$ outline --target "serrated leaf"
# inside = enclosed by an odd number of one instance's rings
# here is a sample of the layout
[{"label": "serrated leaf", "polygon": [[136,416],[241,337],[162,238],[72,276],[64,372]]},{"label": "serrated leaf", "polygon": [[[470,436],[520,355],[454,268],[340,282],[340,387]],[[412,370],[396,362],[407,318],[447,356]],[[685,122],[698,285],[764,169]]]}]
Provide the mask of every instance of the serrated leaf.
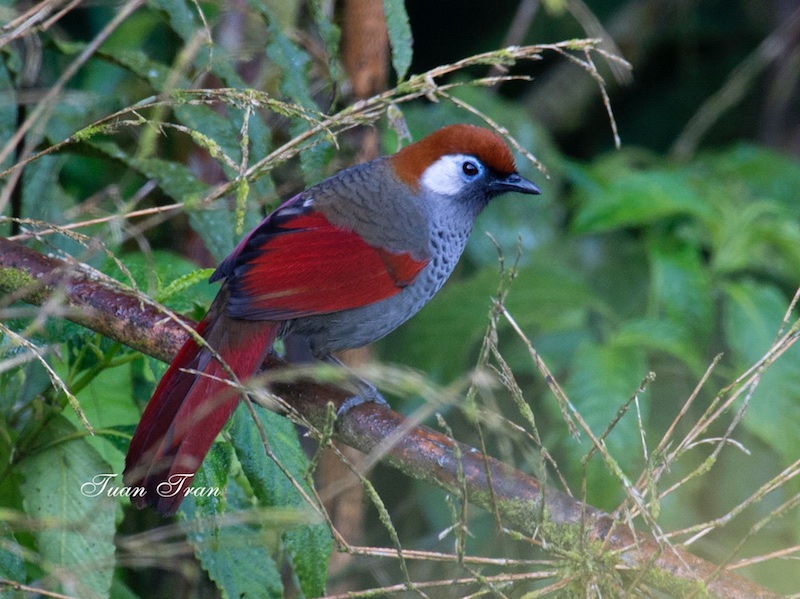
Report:
[{"label": "serrated leaf", "polygon": [[[277,20],[271,17],[265,6],[263,9],[270,20],[269,30],[271,39],[266,49],[267,57],[280,68],[281,76],[279,87],[282,94],[293,102],[307,109],[316,110],[317,106],[309,92],[309,72],[311,61],[307,53],[286,36],[277,25]],[[300,156],[301,166],[307,184],[316,183],[324,177],[325,167],[332,157],[332,145],[328,140],[323,140],[303,151]],[[301,119],[294,119],[290,127],[291,136],[297,136],[309,129],[309,124]]]},{"label": "serrated leaf", "polygon": [[[53,142],[64,140],[87,125],[111,114],[121,107],[121,96],[109,90],[118,79],[108,72],[115,68],[93,58],[88,61],[81,87],[81,101],[68,101],[64,95],[59,96],[59,101],[53,102],[44,123],[46,137]],[[70,53],[64,45],[69,45],[75,53],[86,49],[86,44],[79,42],[65,44],[57,41],[58,36],[49,39],[61,52]]]},{"label": "serrated leaf", "polygon": [[[800,348],[796,345],[787,351],[763,373],[763,377],[752,396],[743,423],[789,463],[800,454],[800,437],[797,433],[800,428],[800,369],[796,368],[800,360]],[[723,309],[723,327],[726,340],[731,349],[738,370],[743,371],[759,360],[768,350],[775,339],[789,302],[778,289],[771,285],[753,282],[726,285]]]},{"label": "serrated leaf", "polygon": [[[155,158],[139,159],[129,155],[114,143],[103,141],[91,141],[91,145],[110,156],[127,164],[142,174],[157,181],[162,190],[177,201],[185,201],[200,198],[207,190],[206,186],[194,176],[188,168],[181,164]],[[217,261],[221,261],[231,252],[241,235],[236,233],[236,218],[225,201],[220,200],[209,207],[197,210],[188,209],[191,227],[200,234],[207,247]],[[261,219],[255,210],[251,209],[246,212],[244,225],[246,230],[255,227]]]},{"label": "serrated leaf", "polygon": [[310,6],[315,23],[320,36],[324,43],[329,56],[329,66],[331,78],[337,82],[341,82],[345,75],[339,67],[339,62],[337,58],[339,52],[341,32],[339,27],[329,18],[323,6],[322,0],[311,0]]},{"label": "serrated leaf", "polygon": [[69,594],[86,598],[108,597],[114,569],[114,544],[116,501],[106,495],[92,497],[82,492],[83,485],[99,474],[110,473],[109,466],[85,440],[79,436],[79,431],[62,416],[55,414],[38,434],[47,447],[36,451],[20,463],[19,470],[23,480],[21,487],[26,515],[44,525],[33,532],[44,569],[59,582],[57,586]]},{"label": "serrated leaf", "polygon": [[[233,416],[230,432],[233,445],[245,474],[261,504],[266,506],[291,508],[307,511],[312,520],[316,518],[300,492],[266,454],[258,430],[245,406],[241,404]],[[308,597],[323,595],[327,572],[327,566],[332,548],[331,536],[326,526],[319,524],[309,524],[294,527],[284,533],[283,541],[304,594]],[[304,479],[308,461],[299,443],[294,425],[287,419],[256,406],[256,412],[269,441],[270,448],[277,459],[310,497],[310,491]]]},{"label": "serrated leaf", "polygon": [[[251,146],[250,155],[260,159],[269,154],[271,140],[270,129],[259,111],[255,111],[251,116],[248,135]],[[250,182],[251,186],[251,197],[255,197],[257,206],[269,205],[277,206],[274,184],[269,172],[261,174],[256,180]],[[254,211],[255,223],[260,219],[261,212]]]},{"label": "serrated leaf", "polygon": [[[25,583],[27,579],[26,572],[25,563],[22,557],[25,551],[15,538],[9,526],[4,522],[0,522],[0,578],[7,580],[21,583]],[[0,587],[0,599],[22,599],[23,593],[10,587]]]},{"label": "serrated leaf", "polygon": [[[199,233],[208,249],[212,254],[217,262],[221,262],[233,250],[241,235],[237,233],[237,225],[235,212],[223,201],[217,201],[209,209],[193,210],[189,212],[189,222],[193,229]],[[244,230],[248,231],[256,226],[260,221],[259,215],[253,210],[249,210],[245,213]]]},{"label": "serrated leaf", "polygon": [[[174,107],[175,114],[184,125],[197,132],[218,146],[220,150],[237,165],[241,159],[240,134],[242,112],[229,108],[228,115],[224,115],[217,112],[208,106],[200,105],[186,105]],[[232,173],[226,164],[221,163],[222,168],[226,171],[226,175],[231,179],[239,173]],[[237,119],[229,115],[237,114]],[[198,142],[198,138],[194,138],[194,142]]]},{"label": "serrated leaf", "polygon": [[[327,166],[334,157],[334,146],[330,141],[324,140],[303,151],[300,155],[301,168],[306,182],[309,185],[317,183],[324,178]],[[293,129],[298,136],[306,128],[304,126]]]},{"label": "serrated leaf", "polygon": [[187,538],[201,564],[224,598],[259,597],[279,599],[284,596],[280,572],[272,556],[274,542],[270,542],[268,531],[253,523],[235,523],[217,520],[222,512],[234,512],[230,505],[231,493],[235,493],[235,482],[228,480],[232,452],[229,445],[215,443],[206,457],[194,480],[193,487],[199,489],[227,489],[228,497],[218,497],[211,493],[187,496],[180,508],[179,515],[185,520],[188,531]]},{"label": "serrated leaf", "polygon": [[[103,57],[117,64],[145,80],[157,91],[164,91],[166,83],[170,77],[177,76],[167,65],[153,59],[144,52],[137,49],[119,49],[113,52],[101,53]],[[183,77],[179,77],[173,84],[179,87],[188,87],[188,81]]]},{"label": "serrated leaf", "polygon": [[[237,599],[241,597],[256,597],[268,599],[281,599],[284,595],[280,572],[273,558],[265,546],[263,531],[243,525],[226,525],[212,530],[204,530],[199,527],[191,527],[188,537],[195,549],[195,554],[225,599]],[[200,518],[192,497],[185,499],[183,510],[190,519],[194,521]],[[208,528],[208,522],[204,522],[202,528]]]},{"label": "serrated leaf", "polygon": [[275,19],[270,18],[269,33],[271,38],[266,48],[267,57],[279,68],[281,73],[280,88],[282,94],[290,99],[295,103],[306,108],[315,108],[316,105],[310,95],[309,88],[308,72],[311,64],[310,58],[307,53],[298,46],[284,34],[278,26]]},{"label": "serrated leaf", "polygon": [[[150,252],[132,252],[121,256],[121,260],[136,283],[140,291],[154,297],[157,301],[178,312],[186,312],[198,304],[209,305],[218,291],[217,285],[209,285],[208,280],[213,269],[198,269],[196,265],[180,255],[164,250],[154,250]],[[131,285],[127,275],[121,272],[115,263],[109,259],[103,268],[103,272],[127,285]]]},{"label": "serrated leaf", "polygon": [[[181,123],[211,140],[220,147],[223,153],[237,163],[241,158],[239,133],[241,126],[241,119],[243,112],[228,105],[228,114],[221,114],[208,105],[179,104],[173,107],[174,114]],[[102,55],[149,82],[157,92],[161,92],[190,87],[190,81],[182,76],[177,77],[173,69],[151,58],[142,51],[125,49]],[[214,51],[214,73],[230,87],[246,88],[231,66],[231,60],[226,61],[218,55],[224,51],[219,45]],[[267,137],[257,125],[264,123],[258,111],[251,113],[251,133],[255,134],[251,139],[260,140]],[[221,161],[221,165],[225,170],[230,178],[237,173],[232,173],[225,163]],[[257,155],[261,156],[266,153],[262,147],[256,147]],[[166,86],[168,82],[172,87],[168,90]],[[221,96],[220,103],[225,100]],[[220,71],[225,71],[224,77]]]},{"label": "serrated leaf", "polygon": [[392,53],[392,64],[399,81],[405,79],[413,57],[413,39],[408,16],[405,6],[404,0],[383,0],[384,11]]},{"label": "serrated leaf", "polygon": [[[50,155],[41,158],[28,165],[22,175],[22,213],[25,217],[55,224],[64,224],[66,216],[74,205],[74,199],[67,194],[61,185],[60,180],[62,168],[66,160],[64,157]],[[62,235],[53,235],[48,240],[48,252],[56,248],[73,255],[85,255],[85,248],[78,243]],[[47,197],[47,202],[41,199]]]},{"label": "serrated leaf", "polygon": [[180,36],[184,43],[190,44],[195,33],[202,25],[198,17],[196,7],[192,3],[179,0],[150,0],[150,5],[154,8],[163,12],[167,15],[171,28]]},{"label": "serrated leaf", "polygon": [[155,158],[140,159],[130,155],[113,142],[95,140],[86,142],[110,157],[120,161],[129,166],[146,177],[156,180],[163,191],[178,202],[193,198],[198,198],[207,191],[207,187],[183,164]]}]

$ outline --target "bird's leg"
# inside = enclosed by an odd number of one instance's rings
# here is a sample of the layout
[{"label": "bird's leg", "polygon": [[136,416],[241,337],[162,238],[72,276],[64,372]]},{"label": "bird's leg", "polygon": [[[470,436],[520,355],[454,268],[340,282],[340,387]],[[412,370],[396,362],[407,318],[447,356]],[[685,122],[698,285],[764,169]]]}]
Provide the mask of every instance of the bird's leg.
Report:
[{"label": "bird's leg", "polygon": [[355,407],[364,403],[371,402],[389,408],[389,404],[383,397],[374,385],[362,377],[353,372],[347,365],[333,355],[329,354],[321,358],[326,362],[340,367],[347,371],[350,377],[350,381],[356,389],[356,394],[346,399],[337,411],[337,416],[341,416],[345,414]]}]

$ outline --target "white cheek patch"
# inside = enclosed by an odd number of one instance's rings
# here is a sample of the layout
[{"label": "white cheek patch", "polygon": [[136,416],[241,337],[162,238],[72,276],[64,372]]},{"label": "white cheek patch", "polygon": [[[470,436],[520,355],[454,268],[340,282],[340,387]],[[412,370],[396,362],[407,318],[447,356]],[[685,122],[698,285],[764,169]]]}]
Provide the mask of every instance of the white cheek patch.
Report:
[{"label": "white cheek patch", "polygon": [[461,174],[461,168],[466,156],[462,155],[447,155],[440,158],[432,164],[424,171],[420,180],[421,187],[437,194],[448,195],[457,195],[463,188],[466,184]]}]

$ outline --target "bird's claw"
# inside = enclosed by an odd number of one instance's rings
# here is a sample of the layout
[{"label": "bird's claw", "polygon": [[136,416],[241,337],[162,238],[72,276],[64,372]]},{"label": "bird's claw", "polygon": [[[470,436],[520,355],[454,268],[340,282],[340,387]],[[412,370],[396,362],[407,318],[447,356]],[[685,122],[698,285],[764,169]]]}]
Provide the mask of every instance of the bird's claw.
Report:
[{"label": "bird's claw", "polygon": [[390,408],[389,404],[375,388],[370,385],[371,389],[361,390],[358,394],[348,397],[337,410],[337,417],[343,416],[355,407],[365,403],[374,403],[385,408]]},{"label": "bird's claw", "polygon": [[329,355],[322,357],[323,361],[336,365],[346,370],[350,374],[348,385],[355,388],[355,394],[347,398],[337,410],[337,417],[340,417],[348,413],[352,408],[365,403],[374,403],[385,408],[390,408],[389,404],[383,397],[374,385],[367,380],[355,373],[351,369],[335,356]]}]

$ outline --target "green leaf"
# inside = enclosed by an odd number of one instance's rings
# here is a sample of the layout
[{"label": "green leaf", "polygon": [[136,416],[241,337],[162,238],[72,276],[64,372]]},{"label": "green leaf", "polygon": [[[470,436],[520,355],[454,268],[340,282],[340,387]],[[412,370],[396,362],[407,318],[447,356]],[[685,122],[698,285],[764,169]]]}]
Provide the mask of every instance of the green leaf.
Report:
[{"label": "green leaf", "polygon": [[[0,140],[5,140],[4,143],[12,137],[16,130],[18,125],[17,120],[17,106],[18,100],[14,88],[15,87],[10,74],[6,67],[5,60],[0,60],[0,87],[5,97],[5,101],[0,104]],[[0,166],[0,170],[3,170],[12,164],[14,157],[13,151]],[[13,52],[10,47],[5,50]]]},{"label": "green leaf", "polygon": [[[65,223],[66,216],[74,205],[74,198],[65,192],[60,182],[63,167],[66,161],[64,157],[51,155],[42,157],[26,167],[22,176],[22,213],[25,217],[59,225]],[[73,255],[85,255],[84,247],[62,235],[53,235],[48,239],[47,251],[51,252],[56,248],[64,251]],[[44,197],[48,201],[41,201]]]},{"label": "green leaf", "polygon": [[[52,385],[49,375],[39,360],[31,359],[26,364],[22,364],[16,369],[9,369],[0,374],[0,410],[5,418],[14,419],[20,406],[28,404]],[[17,345],[12,344],[7,336],[0,334],[0,364],[7,359],[11,360],[27,354],[26,350]]]},{"label": "green leaf", "polygon": [[[25,565],[22,555],[24,550],[15,538],[9,526],[4,522],[0,522],[0,578],[21,583],[25,583],[27,579]],[[0,587],[0,599],[21,599],[23,596],[22,592],[13,589],[9,587]]]},{"label": "green leaf", "polygon": [[[578,349],[571,365],[570,375],[565,388],[567,395],[597,437],[601,435],[616,416],[618,411],[637,390],[648,371],[644,352],[637,348],[613,342],[602,345],[587,340]],[[605,439],[605,443],[612,459],[628,477],[635,476],[643,462],[641,444],[635,408],[631,407]],[[590,503],[608,505],[620,499],[621,484],[600,457],[595,457],[590,463],[587,472]],[[576,451],[586,452],[591,445],[584,435],[582,446],[568,445],[573,454],[573,462],[577,464],[581,458]],[[647,420],[649,406],[646,396],[639,399],[643,421]]]},{"label": "green leaf", "polygon": [[274,542],[270,542],[268,530],[251,521],[247,523],[234,523],[218,519],[221,513],[234,511],[230,504],[236,504],[236,497],[231,501],[231,494],[241,493],[234,481],[228,480],[232,452],[229,445],[215,443],[206,457],[194,480],[193,489],[228,489],[228,499],[212,495],[188,495],[178,512],[185,521],[188,531],[187,537],[203,567],[214,582],[224,598],[257,597],[280,599],[284,594],[280,572],[272,554]]},{"label": "green leaf", "polygon": [[179,0],[150,0],[149,4],[154,8],[163,12],[167,15],[171,27],[181,38],[187,45],[192,43],[192,39],[196,32],[202,25],[197,13],[196,5]]},{"label": "green leaf", "polygon": [[266,48],[267,57],[280,69],[281,78],[280,83],[280,92],[300,106],[311,109],[317,107],[310,94],[308,74],[311,63],[308,54],[287,37],[279,27],[275,19],[271,18],[269,26],[270,41]]},{"label": "green leaf", "polygon": [[[107,472],[119,472],[124,465],[123,460],[130,437],[125,438],[107,431],[119,426],[134,426],[140,419],[141,413],[131,401],[132,391],[131,387],[130,364],[125,364],[112,368],[106,368],[97,374],[91,382],[76,395],[87,418],[99,433],[94,436],[86,438],[84,441],[96,449],[100,457],[112,466]],[[73,412],[67,412],[68,419],[79,427],[78,417]]]},{"label": "green leaf", "polygon": [[[225,155],[238,164],[241,159],[241,148],[240,135],[242,111],[230,109],[227,115],[220,114],[210,107],[202,105],[185,105],[175,107],[175,114],[183,124],[214,142]],[[239,174],[231,172],[230,168],[222,162],[220,166],[224,169],[229,180]]]},{"label": "green leaf", "polygon": [[618,160],[613,164],[622,166],[610,178],[603,170],[609,166],[600,161],[586,172],[588,179],[576,179],[582,201],[580,209],[573,223],[575,230],[582,233],[610,231],[626,227],[646,225],[666,218],[680,215],[703,217],[709,213],[710,208],[692,184],[690,174],[685,169],[636,171],[632,169],[626,170]]},{"label": "green leaf", "polygon": [[762,198],[769,198],[798,213],[797,191],[800,187],[800,162],[796,157],[764,147],[743,144],[718,152],[703,153],[699,156],[695,166],[700,172],[713,171],[714,178],[720,181],[734,181],[748,189],[751,195]]},{"label": "green leaf", "polygon": [[[790,284],[795,285],[795,274],[800,267],[800,224],[790,210],[771,200],[758,200],[745,194],[736,200],[730,199],[720,204],[718,217],[709,225],[713,241],[712,264],[715,271],[726,274],[749,269],[770,274],[777,277],[785,277]],[[742,190],[723,188],[729,198],[736,197]]]},{"label": "green leaf", "polygon": [[[271,141],[270,128],[266,123],[260,111],[254,111],[251,115],[248,127],[248,136],[250,144],[250,155],[252,164],[252,157],[260,158],[269,154]],[[251,189],[250,193],[257,198],[256,204],[259,208],[263,204],[276,206],[275,187],[269,171],[260,175],[257,179],[250,181]],[[253,219],[256,223],[260,221],[261,211],[254,210]]]},{"label": "green leaf", "polygon": [[[198,269],[196,265],[180,255],[164,250],[154,250],[150,252],[132,252],[121,256],[121,260],[141,291],[178,312],[187,312],[198,304],[209,305],[218,291],[218,286],[207,283],[213,269]],[[103,268],[103,272],[127,285],[131,285],[127,275],[121,272],[115,263],[109,259]]]},{"label": "green leaf", "polygon": [[663,352],[672,356],[687,365],[697,377],[701,376],[707,367],[707,363],[702,352],[697,347],[702,344],[696,337],[692,337],[686,327],[676,322],[665,319],[642,318],[627,320],[613,333],[613,343],[620,347],[626,347],[643,352]]},{"label": "green leaf", "polygon": [[[100,53],[103,57],[115,63],[148,82],[158,92],[164,91],[168,79],[177,75],[170,67],[158,61],[154,60],[143,51],[138,49],[118,49],[112,52],[106,52]],[[172,84],[182,88],[188,86],[188,81],[183,77],[179,76]]]},{"label": "green leaf", "polygon": [[392,64],[400,82],[405,78],[412,61],[413,51],[413,40],[408,15],[405,8],[404,0],[383,0],[384,13],[386,18],[389,39],[392,51]]},{"label": "green leaf", "polygon": [[114,568],[114,544],[116,501],[106,495],[92,497],[82,493],[83,485],[99,474],[111,473],[110,467],[80,435],[80,431],[60,415],[53,415],[39,434],[44,445],[20,463],[19,470],[23,478],[21,486],[26,514],[43,525],[34,532],[39,553],[43,560],[43,567],[59,581],[59,587],[69,594],[87,598],[108,597]]},{"label": "green leaf", "polygon": [[699,248],[672,238],[659,237],[648,245],[651,275],[651,311],[659,317],[665,317],[676,326],[683,328],[701,348],[707,346],[714,322],[714,307],[712,282],[708,268],[704,264]]},{"label": "green leaf", "polygon": [[191,521],[201,523],[190,527],[189,540],[195,548],[195,553],[224,598],[235,599],[242,597],[262,597],[266,599],[281,599],[284,595],[279,569],[264,544],[264,533],[256,528],[244,525],[223,525],[209,530],[208,522],[203,520],[194,506],[194,499],[190,497],[185,501],[184,512]]},{"label": "green leaf", "polygon": [[[797,433],[800,428],[800,369],[796,368],[800,360],[800,348],[796,344],[767,368],[750,401],[744,424],[765,443],[782,456],[787,464],[794,460],[800,452],[800,437]],[[738,370],[743,371],[758,361],[768,351],[776,336],[789,302],[780,291],[771,285],[753,282],[726,285],[723,312],[723,326],[726,340],[731,349]]]},{"label": "green leaf", "polygon": [[735,358],[743,366],[750,366],[762,357],[776,338],[777,332],[786,310],[788,302],[781,292],[773,286],[750,281],[740,283],[730,283],[724,287],[725,294],[723,316],[723,324],[727,343],[732,350]]},{"label": "green leaf", "polygon": [[155,179],[162,190],[176,201],[180,202],[199,197],[207,191],[206,185],[199,180],[194,175],[187,167],[182,164],[155,158],[140,159],[130,155],[113,142],[95,140],[86,142],[110,157],[122,162],[148,178]]},{"label": "green leaf", "polygon": [[[266,506],[291,508],[308,512],[308,519],[313,520],[317,519],[299,491],[272,459],[267,456],[257,428],[246,406],[240,405],[233,417],[230,432],[235,451],[255,495],[261,504]],[[326,526],[319,524],[306,524],[293,527],[284,533],[283,540],[303,592],[308,597],[323,595],[327,572],[327,566],[332,548],[331,536]],[[311,491],[304,478],[308,465],[308,461],[300,444],[293,424],[287,419],[266,410],[256,407],[256,412],[262,427],[268,438],[270,448],[276,459],[291,475],[296,483],[311,497]]]},{"label": "green leaf", "polygon": [[[111,114],[122,107],[123,95],[110,91],[119,80],[119,73],[110,73],[117,68],[92,57],[83,70],[81,89],[81,102],[65,101],[57,101],[53,103],[44,124],[46,135],[51,141],[61,141],[87,125]],[[78,55],[87,45],[79,42],[69,42],[59,41],[61,35],[49,39],[61,53]]]},{"label": "green leaf", "polygon": [[329,66],[331,77],[335,82],[341,82],[346,75],[339,66],[339,62],[336,58],[339,52],[341,32],[339,27],[329,18],[324,6],[323,0],[311,0],[310,5],[311,11],[320,36],[325,46],[329,56]]},{"label": "green leaf", "polygon": [[[273,17],[267,7],[262,7],[269,19],[269,31],[271,39],[266,49],[267,57],[280,68],[281,77],[279,87],[282,94],[304,108],[316,111],[317,106],[310,94],[309,70],[311,65],[311,60],[307,53],[285,35],[278,25],[278,21]],[[301,167],[307,184],[313,184],[324,178],[325,168],[333,156],[333,147],[330,141],[323,140],[301,152],[300,157]],[[300,119],[294,119],[290,127],[291,136],[298,136],[309,128],[309,123]]]},{"label": "green leaf", "polygon": [[[637,348],[624,343],[617,343],[613,341],[602,345],[590,341],[582,344],[577,351],[566,387],[567,394],[596,435],[601,434],[614,417],[618,409],[633,395],[648,372],[644,354]],[[630,451],[639,446],[638,428],[634,415],[629,412],[618,424],[607,440],[610,449],[618,460],[631,455]],[[646,402],[642,402],[642,406],[646,408]]]},{"label": "green leaf", "polygon": [[[241,235],[237,233],[237,221],[235,213],[223,199],[211,205],[208,209],[193,210],[189,212],[189,222],[193,229],[199,233],[208,249],[212,254],[217,262],[221,262],[233,250]],[[256,226],[261,219],[254,209],[245,212],[244,230],[248,231]]]},{"label": "green leaf", "polygon": [[[241,235],[236,232],[236,216],[225,200],[219,200],[207,207],[195,210],[191,209],[191,201],[200,198],[207,190],[206,186],[194,176],[190,170],[184,165],[155,158],[140,159],[128,154],[112,142],[102,141],[91,141],[91,145],[110,156],[127,164],[145,176],[156,180],[163,191],[178,201],[189,202],[188,210],[190,224],[201,236],[207,247],[217,261],[221,261],[231,252]],[[246,211],[244,225],[246,231],[255,227],[261,219],[255,208]]]}]

